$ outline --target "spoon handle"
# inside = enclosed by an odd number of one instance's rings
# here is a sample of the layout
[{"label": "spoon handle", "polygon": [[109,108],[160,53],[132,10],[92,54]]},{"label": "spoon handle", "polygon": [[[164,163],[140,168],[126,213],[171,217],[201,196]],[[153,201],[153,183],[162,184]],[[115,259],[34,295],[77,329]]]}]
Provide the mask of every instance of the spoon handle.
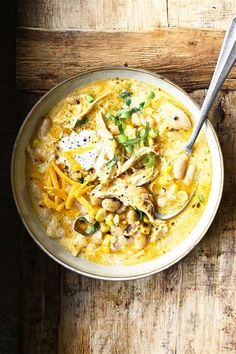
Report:
[{"label": "spoon handle", "polygon": [[211,82],[209,87],[204,101],[200,112],[200,116],[195,126],[189,141],[185,149],[187,153],[191,153],[193,145],[206,118],[219,91],[230,71],[236,61],[236,14],[232,19],[229,25],[226,33],[224,39],[218,59],[216,67],[212,77]]}]

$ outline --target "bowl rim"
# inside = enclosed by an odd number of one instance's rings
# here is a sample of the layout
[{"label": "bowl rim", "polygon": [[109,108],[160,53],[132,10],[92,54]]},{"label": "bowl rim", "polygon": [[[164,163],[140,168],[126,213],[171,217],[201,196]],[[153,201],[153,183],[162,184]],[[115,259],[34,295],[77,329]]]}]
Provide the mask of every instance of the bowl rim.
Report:
[{"label": "bowl rim", "polygon": [[15,159],[16,152],[19,140],[26,124],[35,108],[41,104],[52,92],[71,80],[91,74],[102,71],[120,70],[128,72],[130,71],[134,71],[150,75],[166,82],[187,96],[198,109],[200,109],[200,107],[189,95],[186,91],[170,80],[161,74],[158,74],[148,70],[136,68],[117,66],[99,67],[84,71],[78,74],[73,75],[54,86],[49,90],[35,103],[26,116],[21,125],[16,137],[12,150],[10,171],[12,192],[17,210],[18,214],[26,229],[36,244],[50,257],[55,261],[66,268],[79,274],[95,279],[111,281],[122,281],[139,279],[156,274],[170,267],[182,259],[193,250],[198,243],[202,240],[212,223],[218,210],[222,196],[224,183],[224,164],[223,157],[218,137],[212,124],[208,119],[207,123],[214,137],[218,150],[221,169],[220,179],[221,183],[218,195],[217,201],[206,226],[197,239],[191,245],[187,250],[167,264],[157,269],[136,275],[122,276],[103,276],[80,270],[71,265],[66,263],[54,254],[44,245],[37,239],[26,220],[18,202],[16,194],[16,190],[14,181]]}]

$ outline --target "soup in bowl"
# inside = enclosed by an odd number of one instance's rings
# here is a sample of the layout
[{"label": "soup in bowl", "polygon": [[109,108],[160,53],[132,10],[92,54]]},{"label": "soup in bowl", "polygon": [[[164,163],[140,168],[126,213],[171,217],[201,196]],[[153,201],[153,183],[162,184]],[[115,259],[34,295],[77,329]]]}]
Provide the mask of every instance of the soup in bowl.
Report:
[{"label": "soup in bowl", "polygon": [[[24,157],[24,173],[22,177],[26,199],[20,208],[19,195],[16,199],[21,213],[31,233],[35,234],[30,227],[36,227],[36,234],[42,238],[35,237],[42,246],[51,245],[53,251],[49,251],[57,260],[77,271],[92,276],[113,279],[127,279],[151,274],[168,266],[186,254],[200,239],[208,227],[217,209],[222,191],[223,177],[222,159],[218,142],[212,127],[208,124],[201,132],[194,146],[191,156],[185,154],[184,149],[189,139],[198,115],[199,109],[184,92],[165,79],[145,72],[128,69],[110,69],[97,71],[73,78],[59,86],[41,100],[30,114],[21,131],[19,140],[23,141],[22,134],[31,131],[18,150]],[[187,202],[188,204],[180,214],[166,221],[157,218],[155,212],[170,214],[182,208]],[[17,188],[14,180],[16,173],[16,161],[13,160],[13,187],[17,196]],[[30,214],[34,214],[34,222],[29,215],[29,205],[31,205]],[[216,173],[220,176],[218,185],[216,181]],[[211,194],[214,187],[216,194]]]}]

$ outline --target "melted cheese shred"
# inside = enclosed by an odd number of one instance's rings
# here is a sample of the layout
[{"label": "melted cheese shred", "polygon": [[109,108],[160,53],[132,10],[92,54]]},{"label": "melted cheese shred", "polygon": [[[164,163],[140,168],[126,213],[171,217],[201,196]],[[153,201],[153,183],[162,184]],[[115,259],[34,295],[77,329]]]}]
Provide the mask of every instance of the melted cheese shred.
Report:
[{"label": "melted cheese shred", "polygon": [[[68,210],[72,208],[73,203],[77,200],[82,206],[84,206],[90,216],[94,216],[95,211],[91,204],[87,200],[83,195],[91,191],[94,187],[93,185],[88,186],[89,181],[90,182],[89,178],[83,183],[76,182],[71,179],[58,167],[54,161],[49,166],[47,175],[46,180],[46,184],[44,187],[45,193],[43,193],[43,198],[42,202],[47,208],[57,210],[55,211],[61,212],[64,208]],[[50,199],[54,197],[54,200]]]}]

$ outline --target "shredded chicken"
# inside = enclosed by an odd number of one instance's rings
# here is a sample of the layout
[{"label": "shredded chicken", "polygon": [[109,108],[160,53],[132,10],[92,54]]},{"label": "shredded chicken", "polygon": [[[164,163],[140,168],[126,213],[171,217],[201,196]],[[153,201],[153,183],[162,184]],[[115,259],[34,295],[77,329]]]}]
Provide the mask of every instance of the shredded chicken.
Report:
[{"label": "shredded chicken", "polygon": [[148,192],[146,188],[142,187],[138,187],[134,185],[129,183],[129,181],[125,178],[117,178],[111,185],[103,187],[104,186],[99,185],[93,189],[92,193],[95,197],[102,198],[110,197],[112,198],[116,198],[122,202],[126,206],[130,206],[141,211],[147,215],[151,222],[154,222],[154,206],[152,200],[152,195]]},{"label": "shredded chicken", "polygon": [[114,140],[113,136],[106,127],[105,123],[103,119],[101,111],[99,111],[96,116],[96,129],[98,134],[101,138],[101,144],[103,145],[103,149],[98,159],[99,159],[100,163],[96,162],[97,167],[96,170],[97,177],[98,177],[100,181],[103,185],[114,178],[116,170],[114,168],[110,168],[108,162],[114,159],[116,147],[117,147],[116,141]]}]

